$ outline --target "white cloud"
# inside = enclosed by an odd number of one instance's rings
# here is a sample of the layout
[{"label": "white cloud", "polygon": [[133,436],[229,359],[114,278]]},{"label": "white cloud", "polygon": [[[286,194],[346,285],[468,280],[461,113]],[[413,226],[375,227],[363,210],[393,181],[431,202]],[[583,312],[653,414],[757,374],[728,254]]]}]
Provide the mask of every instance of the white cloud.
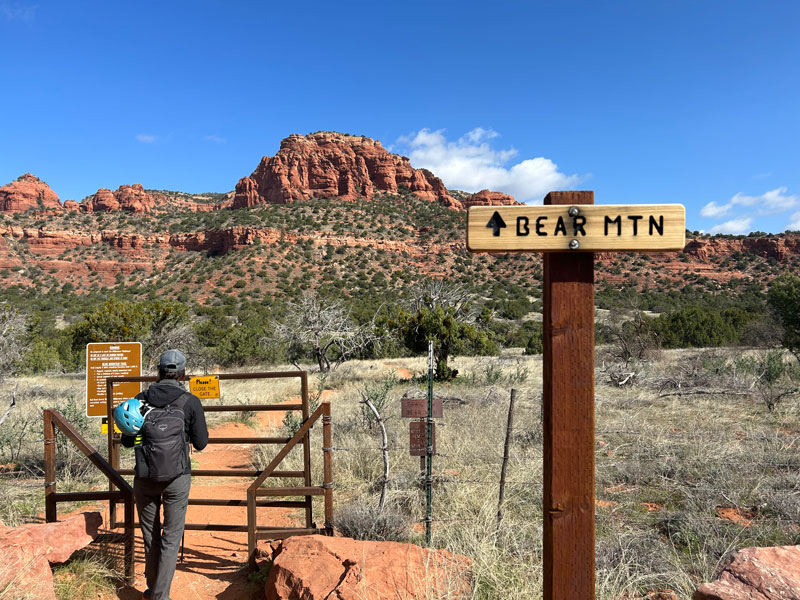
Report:
[{"label": "white cloud", "polygon": [[721,206],[712,201],[706,205],[701,209],[700,214],[702,217],[717,218],[726,214],[729,212],[731,207],[727,205],[723,205]]},{"label": "white cloud", "polygon": [[549,159],[542,157],[525,159],[508,166],[509,161],[519,153],[514,148],[495,150],[487,142],[500,136],[495,130],[477,127],[455,141],[448,141],[443,130],[432,131],[425,129],[397,140],[397,144],[410,149],[409,157],[414,168],[427,168],[443,180],[448,188],[474,192],[486,189],[508,193],[521,201],[540,201],[549,191],[572,189],[582,179],[577,175],[567,175],[559,171],[557,165]]},{"label": "white cloud", "polygon": [[29,22],[34,20],[38,5],[34,5],[22,2],[11,2],[4,0],[0,0],[0,14],[9,21],[18,20]]},{"label": "white cloud", "polygon": [[795,231],[800,230],[800,210],[791,215],[789,224],[787,228],[789,230]]},{"label": "white cloud", "polygon": [[227,139],[220,136],[215,135],[211,134],[213,135],[207,135],[203,137],[204,140],[220,144],[224,144],[227,143]]},{"label": "white cloud", "polygon": [[717,225],[709,229],[710,234],[720,233],[735,234],[743,234],[751,231],[752,217],[739,217]]},{"label": "white cloud", "polygon": [[148,144],[153,143],[157,140],[157,136],[150,134],[137,134],[135,139],[141,143],[146,143]]},{"label": "white cloud", "polygon": [[719,205],[712,201],[707,204],[701,209],[700,214],[703,217],[717,218],[731,213],[736,206],[747,207],[756,207],[755,214],[762,215],[777,214],[791,209],[800,206],[800,196],[794,194],[787,195],[788,188],[784,186],[766,192],[759,196],[750,196],[739,193],[735,195],[725,204]]}]

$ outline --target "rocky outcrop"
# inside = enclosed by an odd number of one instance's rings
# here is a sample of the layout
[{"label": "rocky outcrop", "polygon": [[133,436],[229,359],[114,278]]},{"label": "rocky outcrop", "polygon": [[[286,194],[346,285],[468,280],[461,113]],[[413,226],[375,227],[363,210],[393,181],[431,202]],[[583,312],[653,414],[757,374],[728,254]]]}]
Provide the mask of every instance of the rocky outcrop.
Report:
[{"label": "rocky outcrop", "polygon": [[403,187],[424,199],[439,202],[452,208],[462,208],[461,203],[450,195],[441,180],[425,169],[413,169],[407,157],[390,153],[377,141],[370,138],[331,132],[321,132],[305,136],[296,134],[284,139],[277,154],[271,157],[265,156],[252,174],[240,180],[236,187],[233,208],[239,208],[268,203],[283,204],[314,198],[337,198],[342,200],[369,199],[377,192],[396,192]]},{"label": "rocky outcrop", "polygon": [[0,188],[0,212],[24,212],[28,210],[44,210],[49,209],[62,210],[62,206],[57,195],[46,183],[30,173],[26,173],[14,181]]},{"label": "rocky outcrop", "polygon": [[124,211],[132,213],[150,213],[158,202],[164,201],[164,197],[158,194],[145,191],[141,183],[132,185],[123,185],[113,192],[105,188],[101,188],[93,195],[88,197],[81,202],[81,208],[88,212],[107,212]]},{"label": "rocky outcrop", "polygon": [[785,236],[781,237],[750,237],[738,239],[714,238],[696,238],[688,241],[683,252],[706,262],[715,256],[728,256],[738,253],[746,253],[753,254],[767,258],[774,258],[779,261],[783,261],[788,254],[800,254],[800,236]]},{"label": "rocky outcrop", "polygon": [[392,542],[363,541],[314,535],[288,538],[275,546],[272,551],[273,562],[266,584],[266,600],[320,600],[332,598],[339,600],[378,600],[442,598],[463,599],[471,598],[471,562],[469,558],[452,554],[445,550],[430,550],[415,545]]},{"label": "rocky outcrop", "polygon": [[714,582],[701,585],[693,595],[693,600],[800,600],[800,546],[782,546],[784,547],[746,548],[738,552],[731,563]]},{"label": "rocky outcrop", "polygon": [[3,550],[3,559],[0,568],[0,590],[19,590],[24,592],[18,597],[31,597],[44,600],[55,600],[56,596],[53,587],[53,576],[49,564],[65,562],[75,551],[84,547],[97,537],[99,528],[102,524],[102,518],[98,511],[77,515],[62,522],[24,525],[12,528],[0,525],[0,546]]},{"label": "rocky outcrop", "polygon": [[499,206],[516,205],[523,204],[518,202],[510,195],[499,192],[495,192],[485,189],[469,196],[462,201],[464,208],[468,208],[472,206]]}]

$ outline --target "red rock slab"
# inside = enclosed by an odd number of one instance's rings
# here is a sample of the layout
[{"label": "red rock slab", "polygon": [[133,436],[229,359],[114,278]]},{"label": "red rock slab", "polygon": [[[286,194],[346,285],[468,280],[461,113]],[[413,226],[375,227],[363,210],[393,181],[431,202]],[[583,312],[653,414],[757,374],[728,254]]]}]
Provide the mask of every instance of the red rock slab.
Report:
[{"label": "red rock slab", "polygon": [[19,598],[28,597],[45,600],[55,600],[56,596],[53,589],[53,579],[50,563],[65,562],[73,552],[86,546],[96,538],[103,520],[99,512],[86,512],[60,522],[41,524],[29,524],[16,527],[6,527],[0,523],[0,548],[2,552],[0,563],[0,590],[20,590]]},{"label": "red rock slab", "polygon": [[348,538],[336,538],[316,535],[293,537],[285,540],[273,550],[273,564],[266,583],[266,600],[321,600],[325,599],[348,600],[377,600],[447,598],[454,600],[471,597],[471,561],[466,557],[452,554],[444,550],[430,550],[415,545],[393,542],[359,541]]},{"label": "red rock slab", "polygon": [[86,512],[61,522],[38,524],[28,524],[15,527],[0,527],[0,548],[6,548],[18,546],[37,550],[35,554],[43,556],[50,562],[58,563],[66,561],[73,552],[84,547],[90,543],[97,537],[99,528],[102,524],[102,518],[99,512]]},{"label": "red rock slab", "polygon": [[693,600],[800,600],[800,546],[781,546],[783,547],[746,548],[738,552],[731,563],[714,582],[701,585],[694,593]]}]

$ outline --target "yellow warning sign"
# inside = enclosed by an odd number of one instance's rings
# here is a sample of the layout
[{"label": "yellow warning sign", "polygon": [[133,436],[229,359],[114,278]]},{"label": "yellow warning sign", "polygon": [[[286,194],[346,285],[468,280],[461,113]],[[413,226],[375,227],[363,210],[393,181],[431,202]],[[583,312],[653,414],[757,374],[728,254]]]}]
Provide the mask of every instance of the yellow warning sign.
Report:
[{"label": "yellow warning sign", "polygon": [[[103,435],[107,435],[108,433],[108,423],[104,421],[101,425],[101,434]],[[121,431],[117,426],[115,422],[114,427],[114,432],[117,433],[121,433]]]},{"label": "yellow warning sign", "polygon": [[189,383],[189,391],[200,399],[219,399],[220,395],[219,380],[218,376],[205,376],[201,377],[191,377]]}]

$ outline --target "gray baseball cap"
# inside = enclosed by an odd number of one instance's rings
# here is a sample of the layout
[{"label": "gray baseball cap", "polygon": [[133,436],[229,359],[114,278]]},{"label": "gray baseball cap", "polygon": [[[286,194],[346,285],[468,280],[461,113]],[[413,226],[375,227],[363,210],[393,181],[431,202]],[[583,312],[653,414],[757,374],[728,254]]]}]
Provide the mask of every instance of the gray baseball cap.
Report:
[{"label": "gray baseball cap", "polygon": [[186,356],[179,350],[175,349],[171,349],[166,351],[161,355],[159,363],[159,370],[168,373],[173,373],[185,370],[186,364]]}]

